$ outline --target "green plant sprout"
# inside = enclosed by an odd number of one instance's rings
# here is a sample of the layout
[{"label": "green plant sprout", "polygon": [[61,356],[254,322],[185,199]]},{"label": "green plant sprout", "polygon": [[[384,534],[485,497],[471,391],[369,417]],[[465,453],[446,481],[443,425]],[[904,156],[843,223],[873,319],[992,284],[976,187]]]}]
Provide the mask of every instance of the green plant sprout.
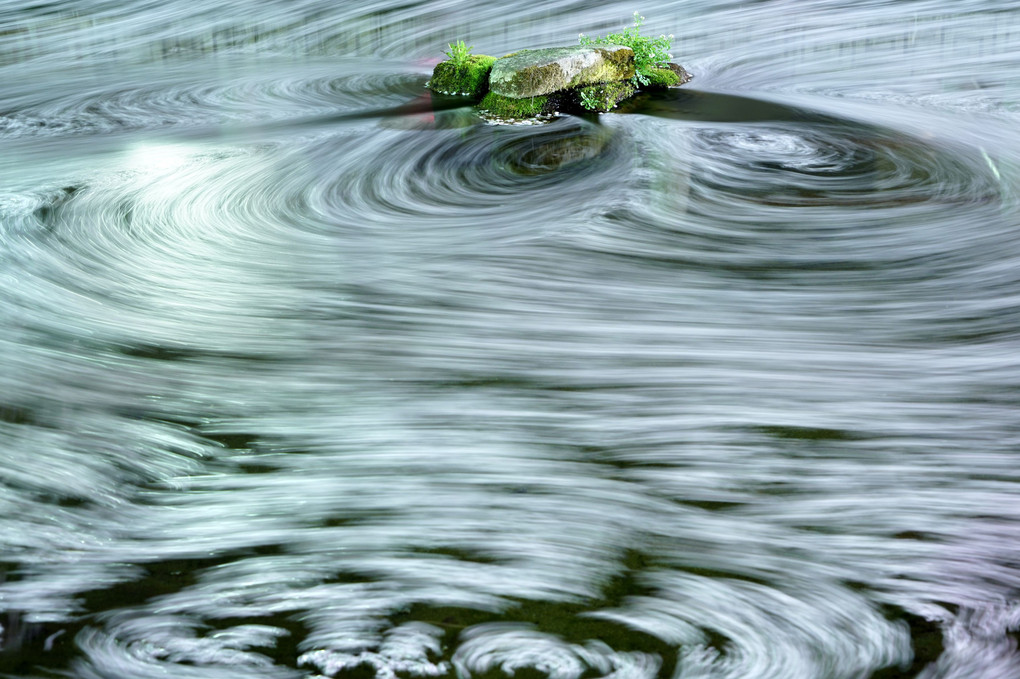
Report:
[{"label": "green plant sprout", "polygon": [[588,110],[598,110],[603,104],[602,100],[597,96],[587,91],[580,91],[580,102],[583,107]]},{"label": "green plant sprout", "polygon": [[454,43],[449,43],[449,50],[445,52],[455,67],[462,68],[468,64],[470,57],[470,53],[474,46],[467,46],[463,40]]},{"label": "green plant sprout", "polygon": [[661,65],[670,61],[673,57],[670,51],[674,35],[661,35],[655,38],[640,35],[640,30],[645,18],[635,11],[634,16],[634,25],[623,29],[622,33],[612,33],[605,36],[593,37],[579,34],[579,43],[583,45],[616,44],[627,46],[633,50],[635,57],[635,75],[632,81],[634,85],[648,85],[653,71]]}]

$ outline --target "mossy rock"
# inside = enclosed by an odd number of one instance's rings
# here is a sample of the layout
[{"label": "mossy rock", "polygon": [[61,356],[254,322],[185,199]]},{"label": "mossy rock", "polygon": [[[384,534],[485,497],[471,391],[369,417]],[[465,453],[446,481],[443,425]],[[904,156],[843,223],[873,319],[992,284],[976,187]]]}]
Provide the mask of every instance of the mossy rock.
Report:
[{"label": "mossy rock", "polygon": [[692,78],[691,74],[686,71],[683,67],[678,64],[670,62],[662,65],[663,68],[667,68],[675,73],[680,81],[676,85],[683,85],[690,81]]},{"label": "mossy rock", "polygon": [[633,49],[619,45],[582,45],[538,50],[521,50],[499,58],[483,55],[471,55],[457,65],[450,59],[437,65],[427,86],[432,91],[448,95],[466,95],[480,101],[478,108],[490,117],[507,121],[522,121],[559,112],[578,114],[610,111],[641,90],[652,90],[678,86],[690,81],[690,75],[678,64],[664,63],[641,77],[648,82],[640,85],[636,82]]},{"label": "mossy rock", "polygon": [[525,98],[511,98],[490,91],[479,104],[478,108],[497,118],[506,119],[522,119],[531,118],[546,113],[551,113],[555,110],[549,97],[543,95]]},{"label": "mossy rock", "polygon": [[576,99],[573,103],[577,108],[590,111],[605,112],[613,109],[622,101],[634,95],[638,89],[629,81],[602,83],[580,87],[575,90]]},{"label": "mossy rock", "polygon": [[451,60],[444,61],[436,65],[432,77],[427,85],[431,90],[441,94],[456,95],[465,95],[477,98],[481,97],[489,90],[489,75],[496,58],[484,55],[471,55],[465,63],[459,66]]},{"label": "mossy rock", "polygon": [[499,59],[494,63],[490,76],[490,84],[493,92],[508,98],[531,98],[590,84],[626,80],[634,76],[634,53],[630,47],[619,45],[603,45],[593,46],[577,45],[573,46],[520,51]]},{"label": "mossy rock", "polygon": [[643,74],[649,81],[641,87],[652,89],[663,89],[679,85],[681,81],[680,77],[672,70],[667,68],[654,68]]}]

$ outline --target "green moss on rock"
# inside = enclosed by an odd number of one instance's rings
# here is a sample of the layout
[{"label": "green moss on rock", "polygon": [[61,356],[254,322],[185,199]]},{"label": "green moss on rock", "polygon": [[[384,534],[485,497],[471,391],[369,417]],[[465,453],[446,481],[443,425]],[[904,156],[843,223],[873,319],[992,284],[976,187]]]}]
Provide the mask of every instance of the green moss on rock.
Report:
[{"label": "green moss on rock", "polygon": [[633,77],[635,73],[635,63],[633,50],[628,51],[619,49],[614,49],[615,46],[609,46],[609,48],[601,50],[603,55],[610,67],[610,72],[615,76],[608,79],[628,79]]},{"label": "green moss on rock", "polygon": [[611,42],[576,46],[517,51],[499,58],[482,55],[463,56],[439,63],[427,85],[433,91],[450,95],[469,95],[479,102],[476,107],[489,117],[511,121],[524,120],[558,112],[581,114],[587,111],[608,112],[640,90],[676,87],[689,81],[691,77],[679,64],[661,61],[637,74],[634,49]]},{"label": "green moss on rock", "polygon": [[611,110],[620,102],[634,95],[637,89],[628,81],[602,83],[580,87],[575,90],[577,97],[576,105],[586,110],[604,112]]},{"label": "green moss on rock", "polygon": [[628,79],[634,76],[633,52],[629,47],[613,45],[573,46],[520,51],[497,60],[490,75],[491,90],[501,95],[514,98],[528,98],[588,84]]},{"label": "green moss on rock", "polygon": [[682,84],[680,76],[675,72],[668,68],[656,68],[650,70],[644,74],[648,81],[645,88],[665,88],[675,86]]},{"label": "green moss on rock", "polygon": [[556,63],[542,64],[519,70],[509,78],[499,84],[498,91],[500,95],[522,97],[529,98],[546,94],[564,88],[562,84],[563,76],[563,69]]},{"label": "green moss on rock", "polygon": [[489,87],[489,74],[497,58],[484,55],[470,55],[466,65],[459,67],[449,60],[437,64],[428,85],[429,89],[442,94],[459,95],[467,95],[478,99],[487,92]]},{"label": "green moss on rock", "polygon": [[535,97],[519,98],[513,98],[490,92],[481,101],[479,108],[498,118],[511,119],[521,119],[533,117],[545,113],[550,113],[549,106],[549,97],[540,95]]}]

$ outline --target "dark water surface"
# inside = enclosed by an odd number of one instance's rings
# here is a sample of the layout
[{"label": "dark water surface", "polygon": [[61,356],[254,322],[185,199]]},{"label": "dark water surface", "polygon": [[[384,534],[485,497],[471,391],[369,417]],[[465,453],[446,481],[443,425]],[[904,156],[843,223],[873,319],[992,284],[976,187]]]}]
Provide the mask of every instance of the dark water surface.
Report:
[{"label": "dark water surface", "polygon": [[[6,0],[0,7],[0,676],[81,678],[516,677],[523,679],[975,679],[1020,677],[1020,8],[1003,0],[580,3],[513,0],[504,3],[124,0],[40,3]],[[618,30],[638,8],[650,33],[676,34],[675,58],[696,75],[689,87],[631,101],[620,113],[527,127],[489,126],[456,100],[428,100],[423,85],[447,42],[463,38],[481,54],[573,43],[578,34]]]}]

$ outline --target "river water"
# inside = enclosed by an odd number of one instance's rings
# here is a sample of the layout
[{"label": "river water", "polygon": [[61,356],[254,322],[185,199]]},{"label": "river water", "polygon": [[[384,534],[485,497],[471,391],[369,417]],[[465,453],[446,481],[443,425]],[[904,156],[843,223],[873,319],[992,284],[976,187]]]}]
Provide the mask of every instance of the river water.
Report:
[{"label": "river water", "polygon": [[[0,15],[0,676],[139,678],[444,677],[612,679],[1014,679],[1020,675],[1020,75],[1020,8],[1003,0],[676,2],[425,2],[4,0]],[[447,43],[463,38],[479,54],[576,43],[577,34],[619,31],[639,9],[648,34],[674,33],[674,57],[695,76],[687,87],[632,101],[618,113],[526,126],[487,125],[458,99],[430,99],[423,86]]]}]

